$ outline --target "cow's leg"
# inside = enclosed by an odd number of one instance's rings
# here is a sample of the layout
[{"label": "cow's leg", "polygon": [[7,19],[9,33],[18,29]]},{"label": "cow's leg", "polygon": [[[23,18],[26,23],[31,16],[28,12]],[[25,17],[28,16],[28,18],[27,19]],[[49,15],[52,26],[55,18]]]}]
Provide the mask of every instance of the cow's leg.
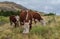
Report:
[{"label": "cow's leg", "polygon": [[38,20],[36,19],[34,19],[34,26],[38,26],[37,25]]},{"label": "cow's leg", "polygon": [[17,23],[15,21],[14,25],[15,23],[14,27],[15,25],[15,29],[17,27]]},{"label": "cow's leg", "polygon": [[19,27],[19,21],[16,22],[17,27]]},{"label": "cow's leg", "polygon": [[20,20],[20,27],[22,28],[24,24],[23,20],[22,23]]},{"label": "cow's leg", "polygon": [[24,30],[24,22],[21,22],[20,20],[20,27],[18,27],[22,30]]},{"label": "cow's leg", "polygon": [[29,23],[30,27],[29,25],[29,32],[32,28],[32,20],[30,20],[30,25]]},{"label": "cow's leg", "polygon": [[34,21],[35,25],[37,22],[35,18]]},{"label": "cow's leg", "polygon": [[10,25],[14,24],[12,23],[14,22],[10,21]]},{"label": "cow's leg", "polygon": [[19,19],[20,21],[18,14],[16,17],[15,15],[16,21],[17,26],[19,26]]},{"label": "cow's leg", "polygon": [[29,30],[29,32],[32,28],[32,25],[30,23]]}]

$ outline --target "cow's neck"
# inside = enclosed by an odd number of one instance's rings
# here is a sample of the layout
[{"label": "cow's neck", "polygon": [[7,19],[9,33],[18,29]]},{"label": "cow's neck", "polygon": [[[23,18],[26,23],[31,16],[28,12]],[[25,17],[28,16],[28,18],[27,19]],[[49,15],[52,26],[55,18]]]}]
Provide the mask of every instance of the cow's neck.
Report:
[{"label": "cow's neck", "polygon": [[28,19],[28,13],[27,11],[26,20]]}]

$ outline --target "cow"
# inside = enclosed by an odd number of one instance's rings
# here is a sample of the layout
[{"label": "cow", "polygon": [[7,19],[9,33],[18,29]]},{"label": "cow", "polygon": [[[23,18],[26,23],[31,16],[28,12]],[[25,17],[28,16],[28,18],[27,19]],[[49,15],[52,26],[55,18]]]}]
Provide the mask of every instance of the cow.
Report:
[{"label": "cow", "polygon": [[43,24],[44,26],[45,24],[45,23],[43,19],[40,15],[41,14],[39,14],[36,12],[29,10],[21,10],[20,17],[20,25],[25,25],[23,26],[24,28],[23,33],[29,33],[29,32],[32,28],[32,22],[34,18],[34,22],[36,23],[36,19],[37,20]]},{"label": "cow", "polygon": [[41,23],[44,27],[46,24],[46,23],[39,13],[31,10],[28,10],[28,14],[29,12],[32,16],[32,18],[35,24],[37,23],[37,21],[41,22]]},{"label": "cow", "polygon": [[19,23],[19,16],[17,15],[18,16],[12,15],[9,17],[10,23],[10,25],[14,24],[15,29],[16,28],[18,24],[18,27],[19,25],[18,21]]},{"label": "cow", "polygon": [[23,33],[29,33],[30,29],[31,31],[32,23],[32,16],[29,12],[28,14],[28,10],[21,10],[20,17],[20,25],[24,25],[23,28],[24,28]]}]

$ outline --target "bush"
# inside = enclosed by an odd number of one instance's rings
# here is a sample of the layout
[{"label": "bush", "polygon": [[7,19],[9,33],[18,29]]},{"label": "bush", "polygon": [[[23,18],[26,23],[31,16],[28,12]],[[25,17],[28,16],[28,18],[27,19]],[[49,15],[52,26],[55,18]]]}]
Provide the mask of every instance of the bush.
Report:
[{"label": "bush", "polygon": [[47,16],[56,15],[54,13],[48,13],[50,14],[46,14],[43,16]]},{"label": "bush", "polygon": [[6,16],[15,15],[19,15],[20,13],[20,11],[5,11],[1,10],[0,12],[0,16]]}]

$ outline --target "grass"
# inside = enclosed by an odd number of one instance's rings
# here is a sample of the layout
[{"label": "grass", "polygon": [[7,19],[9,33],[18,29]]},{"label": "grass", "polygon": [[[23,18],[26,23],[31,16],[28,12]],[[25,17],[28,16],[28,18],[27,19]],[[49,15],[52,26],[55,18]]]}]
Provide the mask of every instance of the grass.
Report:
[{"label": "grass", "polygon": [[[42,24],[37,23],[37,25],[32,24],[34,25],[32,28],[32,29],[29,34],[25,34],[27,35],[21,33],[21,31],[20,27],[14,28],[14,26],[10,26],[10,24],[8,23],[5,24],[0,26],[0,39],[60,39],[60,22],[59,18],[60,20],[60,16],[57,16],[56,19],[56,24],[55,22],[51,20],[51,23],[50,23],[45,26],[40,25]],[[48,20],[50,19],[48,17],[43,18],[47,21]],[[47,20],[45,19],[47,18]],[[52,17],[51,18],[52,20]]]},{"label": "grass", "polygon": [[8,17],[0,16],[0,21],[5,22],[9,22],[9,18]]},{"label": "grass", "polygon": [[2,25],[9,22],[9,21],[8,17],[0,16],[0,25]]}]

